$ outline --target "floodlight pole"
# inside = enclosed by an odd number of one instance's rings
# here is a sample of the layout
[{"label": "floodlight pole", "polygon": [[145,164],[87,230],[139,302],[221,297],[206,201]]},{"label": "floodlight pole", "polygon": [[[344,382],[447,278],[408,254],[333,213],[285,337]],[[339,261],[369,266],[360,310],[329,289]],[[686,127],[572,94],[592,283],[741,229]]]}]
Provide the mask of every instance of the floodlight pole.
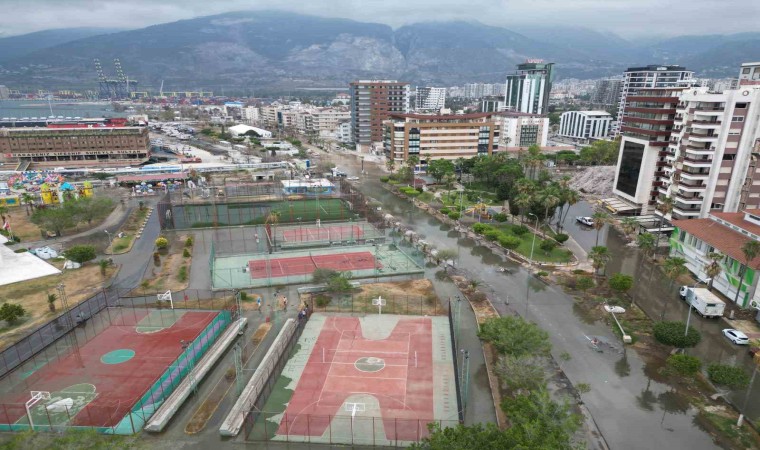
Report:
[{"label": "floodlight pole", "polygon": [[704,283],[708,283],[711,279],[709,278],[705,280],[700,280],[688,289],[686,293],[686,299],[689,305],[687,320],[684,332],[684,336],[687,336],[689,327],[692,308],[692,304],[691,299],[688,298],[689,292],[690,294],[689,290],[696,288],[699,284]]}]

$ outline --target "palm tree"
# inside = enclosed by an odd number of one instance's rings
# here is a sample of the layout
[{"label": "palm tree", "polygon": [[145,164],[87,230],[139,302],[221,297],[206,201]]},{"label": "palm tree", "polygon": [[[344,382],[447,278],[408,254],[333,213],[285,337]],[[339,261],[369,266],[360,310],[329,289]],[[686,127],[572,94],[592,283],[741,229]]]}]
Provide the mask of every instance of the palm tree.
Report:
[{"label": "palm tree", "polygon": [[395,167],[395,161],[393,157],[389,157],[386,162],[386,167],[392,175]]},{"label": "palm tree", "polygon": [[549,221],[550,217],[549,210],[555,208],[559,205],[560,201],[560,193],[558,189],[553,186],[548,186],[541,194],[541,202],[545,208],[545,212],[544,219],[545,223]]},{"label": "palm tree", "polygon": [[519,194],[514,200],[514,204],[519,208],[521,216],[522,216],[524,221],[526,215],[527,209],[531,206],[532,202],[532,197],[528,194]]},{"label": "palm tree", "polygon": [[634,234],[638,227],[638,222],[632,217],[626,217],[621,220],[621,226],[625,234],[630,237]]},{"label": "palm tree", "polygon": [[592,261],[592,265],[596,272],[605,267],[611,256],[607,247],[603,246],[594,246],[591,250],[588,255]]},{"label": "palm tree", "polygon": [[580,199],[579,193],[575,190],[568,187],[563,190],[563,195],[562,195],[564,203],[563,203],[564,214],[560,210],[560,217],[558,223],[558,230],[562,230],[562,226],[571,206],[577,203]]},{"label": "palm tree", "polygon": [[656,260],[656,251],[659,246],[659,242],[660,238],[664,220],[666,215],[671,213],[673,209],[673,201],[671,197],[664,197],[661,203],[657,206],[657,210],[661,212],[660,219],[655,247],[655,253],[654,257]]},{"label": "palm tree", "polygon": [[720,263],[724,257],[722,254],[715,252],[710,252],[707,256],[710,261],[709,263],[705,264],[703,269],[705,273],[710,280],[708,286],[709,289],[712,289],[713,285],[714,279],[719,276],[723,269]]},{"label": "palm tree", "polygon": [[28,217],[30,214],[30,206],[32,206],[35,199],[35,197],[34,196],[26,192],[21,195],[21,200],[24,204],[26,208],[26,213]]},{"label": "palm tree", "polygon": [[596,212],[592,215],[593,223],[593,227],[596,231],[596,241],[595,245],[598,246],[598,242],[599,234],[600,230],[610,221],[610,215],[604,212]]},{"label": "palm tree", "polygon": [[[663,269],[666,276],[670,281],[668,292],[672,291],[674,282],[681,276],[685,274],[688,270],[686,266],[686,259],[679,257],[667,257],[663,264]],[[661,315],[661,320],[664,320],[665,312],[665,306],[668,301],[663,301],[663,309]]]},{"label": "palm tree", "polygon": [[637,236],[637,246],[641,249],[645,256],[649,256],[653,253],[655,246],[655,238],[652,234],[648,233],[644,233]]},{"label": "palm tree", "polygon": [[[760,254],[760,242],[752,240],[745,243],[741,248],[743,254],[745,258],[745,264],[740,266],[739,270],[737,291],[734,300],[735,304],[738,304],[738,300],[744,281],[744,277],[746,270],[754,259]],[[740,306],[745,307],[746,305],[746,301]]]}]

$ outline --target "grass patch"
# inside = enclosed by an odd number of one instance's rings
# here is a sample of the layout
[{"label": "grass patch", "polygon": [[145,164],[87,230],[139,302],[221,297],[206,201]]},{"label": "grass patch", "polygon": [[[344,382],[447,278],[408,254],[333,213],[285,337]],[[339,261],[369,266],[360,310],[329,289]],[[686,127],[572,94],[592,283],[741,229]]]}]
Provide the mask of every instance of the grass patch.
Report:
[{"label": "grass patch", "polygon": [[187,266],[182,265],[179,269],[178,274],[178,281],[183,282],[187,281],[188,275]]},{"label": "grass patch", "polygon": [[[572,257],[572,253],[566,247],[559,247],[555,248],[548,254],[539,248],[542,239],[538,236],[535,237],[535,247],[533,251],[533,259],[537,261],[546,262],[569,262]],[[497,229],[510,236],[514,236],[520,239],[520,245],[514,250],[526,257],[530,257],[534,234],[530,231],[520,236],[512,232],[515,225],[505,224],[493,226]]]},{"label": "grass patch", "polygon": [[741,428],[736,427],[736,419],[705,411],[701,411],[701,415],[705,419],[714,427],[718,430],[722,436],[730,440],[733,445],[737,448],[757,448],[758,444],[757,440],[747,428],[746,422]]}]

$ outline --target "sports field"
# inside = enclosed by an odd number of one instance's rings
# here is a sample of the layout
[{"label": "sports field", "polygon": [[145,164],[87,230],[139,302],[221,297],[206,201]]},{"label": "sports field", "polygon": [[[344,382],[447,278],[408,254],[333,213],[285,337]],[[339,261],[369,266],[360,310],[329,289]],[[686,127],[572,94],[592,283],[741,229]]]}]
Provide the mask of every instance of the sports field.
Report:
[{"label": "sports field", "polygon": [[314,222],[305,223],[301,222],[297,225],[279,225],[271,228],[270,244],[279,249],[290,249],[310,247],[359,244],[379,242],[384,242],[385,234],[370,224],[363,222],[351,222],[322,224],[318,225]]},{"label": "sports field", "polygon": [[427,435],[427,423],[440,422],[445,426],[457,424],[458,410],[448,318],[373,314],[362,317],[314,313],[308,321],[294,353],[287,363],[275,388],[257,419],[249,439],[254,440],[272,439],[301,442],[377,445],[406,445]]},{"label": "sports field", "polygon": [[[229,312],[210,312],[206,311],[130,309],[110,309],[106,328],[86,343],[70,346],[67,352],[28,372],[11,387],[4,381],[0,398],[0,430],[21,430],[29,428],[29,418],[24,404],[31,399],[30,391],[48,392],[50,396],[31,406],[30,413],[35,429],[47,429],[72,426],[95,428],[102,432],[129,434],[139,431],[143,423],[173,390],[230,321]],[[73,334],[64,338],[73,344]]]},{"label": "sports field", "polygon": [[278,252],[271,254],[254,253],[233,255],[215,256],[212,261],[212,285],[214,289],[242,288],[307,283],[311,281],[315,268],[326,268],[344,272],[350,272],[353,278],[367,278],[417,274],[425,272],[413,259],[393,245],[376,244],[317,248],[310,250],[298,250]]}]

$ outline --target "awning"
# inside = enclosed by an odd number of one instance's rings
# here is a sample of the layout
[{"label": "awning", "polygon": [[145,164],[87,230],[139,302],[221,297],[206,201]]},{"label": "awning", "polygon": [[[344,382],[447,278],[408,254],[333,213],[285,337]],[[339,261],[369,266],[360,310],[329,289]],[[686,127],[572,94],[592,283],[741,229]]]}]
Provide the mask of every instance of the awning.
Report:
[{"label": "awning", "polygon": [[624,201],[614,197],[600,200],[600,204],[606,209],[610,212],[614,214],[630,214],[640,210],[640,206],[632,205]]}]

